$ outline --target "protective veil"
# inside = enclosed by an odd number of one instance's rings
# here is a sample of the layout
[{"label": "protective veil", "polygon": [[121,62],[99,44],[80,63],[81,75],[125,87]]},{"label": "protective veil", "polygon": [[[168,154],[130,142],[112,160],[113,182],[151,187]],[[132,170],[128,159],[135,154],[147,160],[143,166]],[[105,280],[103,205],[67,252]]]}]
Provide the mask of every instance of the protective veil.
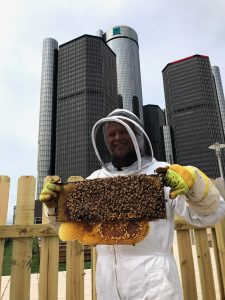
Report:
[{"label": "protective veil", "polygon": [[[204,187],[204,182],[200,180],[197,184],[201,186],[200,190],[202,195],[195,194],[195,190],[190,191],[190,199],[185,196],[179,196],[172,201],[169,197],[169,188],[165,187],[165,196],[167,212],[167,219],[151,222],[149,233],[145,239],[134,246],[126,245],[117,245],[111,246],[103,245],[97,246],[98,259],[97,260],[96,278],[97,300],[181,300],[182,296],[181,287],[176,265],[172,252],[174,229],[174,213],[186,219],[190,223],[199,226],[212,224],[219,220],[225,213],[225,204],[218,192],[214,190],[213,185],[208,185],[206,193]],[[102,169],[96,171],[89,176],[88,179],[102,178],[110,176],[127,175],[132,173],[149,174],[153,174],[158,167],[164,167],[169,164],[163,162],[159,162],[154,159],[150,142],[138,118],[132,113],[126,110],[116,110],[106,118],[99,120],[94,126],[92,132],[92,141],[97,156],[102,166]],[[100,156],[96,143],[96,138],[97,132],[102,124],[106,124],[108,122],[117,122],[125,126],[132,139],[137,158],[137,161],[131,165],[119,171],[110,163],[104,164]],[[144,145],[143,141],[145,137],[152,152],[151,157],[145,156]],[[216,208],[208,214],[203,210],[207,202],[218,204],[209,206]],[[189,200],[194,205],[188,205]],[[195,210],[195,200],[198,205]]]}]

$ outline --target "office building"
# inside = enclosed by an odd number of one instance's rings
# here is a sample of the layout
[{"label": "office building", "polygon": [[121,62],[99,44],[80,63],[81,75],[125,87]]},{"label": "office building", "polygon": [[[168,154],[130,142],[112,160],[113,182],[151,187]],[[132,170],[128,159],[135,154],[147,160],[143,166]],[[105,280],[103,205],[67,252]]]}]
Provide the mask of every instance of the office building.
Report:
[{"label": "office building", "polygon": [[222,82],[220,74],[220,71],[218,66],[212,66],[212,71],[214,76],[217,93],[219,104],[219,105],[221,116],[223,127],[224,135],[225,133],[225,100],[224,95]]},{"label": "office building", "polygon": [[141,76],[140,69],[139,50],[138,37],[136,32],[131,28],[127,26],[121,25],[112,28],[108,30],[103,34],[102,30],[98,30],[98,35],[104,39],[107,44],[113,51],[116,55],[117,77],[118,94],[122,97],[123,101],[123,108],[128,110],[133,111],[133,104],[132,100],[135,96],[139,103],[139,112],[141,120],[143,120],[143,104],[142,97]]},{"label": "office building", "polygon": [[44,40],[43,57],[41,99],[38,164],[38,180],[37,197],[39,194],[43,185],[44,176],[56,174],[60,176],[62,181],[66,181],[68,177],[74,175],[87,176],[99,166],[98,162],[95,156],[91,141],[91,130],[94,123],[99,119],[106,116],[110,112],[118,107],[117,90],[116,63],[116,55],[100,37],[88,35],[84,35],[59,46],[55,40],[51,39]]},{"label": "office building", "polygon": [[164,140],[163,126],[165,126],[166,125],[165,120],[165,115],[163,110],[157,105],[152,105],[148,104],[150,105],[145,105],[143,108],[144,122],[144,128],[147,134],[150,139],[152,145],[154,156],[157,160],[161,161],[165,161],[166,159]]},{"label": "office building", "polygon": [[174,141],[176,162],[182,165],[193,165],[199,168],[211,177],[220,177],[217,160],[214,152],[207,148],[216,142],[224,143],[224,136],[215,84],[210,63],[208,56],[200,55],[194,55],[192,56],[169,63],[162,71],[163,77],[168,125],[172,130],[172,134]]},{"label": "office building", "polygon": [[96,36],[85,35],[59,46],[58,69],[57,100],[56,151],[55,172],[60,175],[64,182],[70,175],[78,175],[86,177],[96,169],[99,165],[94,152],[91,141],[91,131],[92,127],[97,120],[105,116],[114,109],[118,107],[117,96],[116,65],[116,56],[103,40]]}]

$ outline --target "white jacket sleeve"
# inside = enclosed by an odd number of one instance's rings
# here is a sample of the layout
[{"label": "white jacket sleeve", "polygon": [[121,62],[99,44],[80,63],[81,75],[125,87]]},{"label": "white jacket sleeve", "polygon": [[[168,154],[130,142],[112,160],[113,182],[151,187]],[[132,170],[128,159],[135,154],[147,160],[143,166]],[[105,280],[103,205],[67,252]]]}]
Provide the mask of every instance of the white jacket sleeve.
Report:
[{"label": "white jacket sleeve", "polygon": [[46,217],[49,224],[53,226],[56,230],[58,232],[60,224],[60,223],[56,221],[56,211],[55,207],[47,207],[44,203],[43,206],[44,213]]},{"label": "white jacket sleeve", "polygon": [[192,189],[185,195],[179,196],[171,202],[174,207],[175,213],[185,219],[187,222],[197,226],[205,226],[214,224],[220,220],[225,214],[225,200],[221,197],[219,192],[216,187],[210,179],[202,172],[198,168],[194,168],[196,176],[196,181]]}]

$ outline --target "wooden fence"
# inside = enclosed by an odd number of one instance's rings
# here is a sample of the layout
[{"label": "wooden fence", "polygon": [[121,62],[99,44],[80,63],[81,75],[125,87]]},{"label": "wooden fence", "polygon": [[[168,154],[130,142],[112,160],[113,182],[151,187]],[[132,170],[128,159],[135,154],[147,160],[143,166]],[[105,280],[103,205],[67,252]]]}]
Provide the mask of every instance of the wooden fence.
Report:
[{"label": "wooden fence", "polygon": [[[35,188],[36,182],[34,177],[28,176],[23,176],[19,178],[18,185],[17,199],[14,225],[6,225],[10,179],[6,176],[0,176],[0,268],[2,276],[2,271],[4,247],[4,242],[6,238],[13,238],[13,246],[11,263],[10,300],[26,299],[30,299],[31,262],[32,258],[32,237],[41,237],[40,269],[39,280],[39,300],[54,300],[58,299],[58,273],[59,251],[59,239],[54,229],[47,224],[47,219],[43,216],[43,224],[34,224],[34,210]],[[197,291],[196,282],[196,267],[194,263],[197,259],[201,290],[201,296],[203,300],[225,299],[225,219],[209,229],[203,228],[200,229],[189,225],[177,218],[176,223],[177,238],[180,270],[184,296],[184,300],[197,300],[199,295]],[[84,246],[77,242],[67,242],[66,253],[66,300],[84,300]],[[214,255],[218,286],[218,296],[216,297],[215,287],[214,283],[215,273],[212,267],[211,254],[208,239],[210,229],[212,240],[212,247]],[[95,278],[94,274],[95,270],[96,255],[95,248],[92,248],[92,299],[96,300],[95,285]],[[196,251],[193,251],[193,244]]]}]

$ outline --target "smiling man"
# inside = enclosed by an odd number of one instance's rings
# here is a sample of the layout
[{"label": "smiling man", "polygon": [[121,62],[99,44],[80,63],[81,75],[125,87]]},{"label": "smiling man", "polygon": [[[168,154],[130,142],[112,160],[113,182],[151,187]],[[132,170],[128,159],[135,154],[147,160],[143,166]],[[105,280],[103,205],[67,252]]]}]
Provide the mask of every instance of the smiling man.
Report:
[{"label": "smiling man", "polygon": [[[125,127],[121,124],[116,122],[110,122],[105,125],[105,131],[106,143],[109,151],[112,156],[112,163],[117,169],[121,171],[121,168],[129,166],[137,160],[137,157],[132,140],[128,132]],[[132,124],[127,123],[131,128]]]},{"label": "smiling man", "polygon": [[108,124],[106,131],[108,146],[112,155],[116,157],[123,158],[127,155],[132,152],[134,152],[134,148],[133,143],[130,136],[128,132],[124,127],[124,126],[115,122],[113,122]]}]

